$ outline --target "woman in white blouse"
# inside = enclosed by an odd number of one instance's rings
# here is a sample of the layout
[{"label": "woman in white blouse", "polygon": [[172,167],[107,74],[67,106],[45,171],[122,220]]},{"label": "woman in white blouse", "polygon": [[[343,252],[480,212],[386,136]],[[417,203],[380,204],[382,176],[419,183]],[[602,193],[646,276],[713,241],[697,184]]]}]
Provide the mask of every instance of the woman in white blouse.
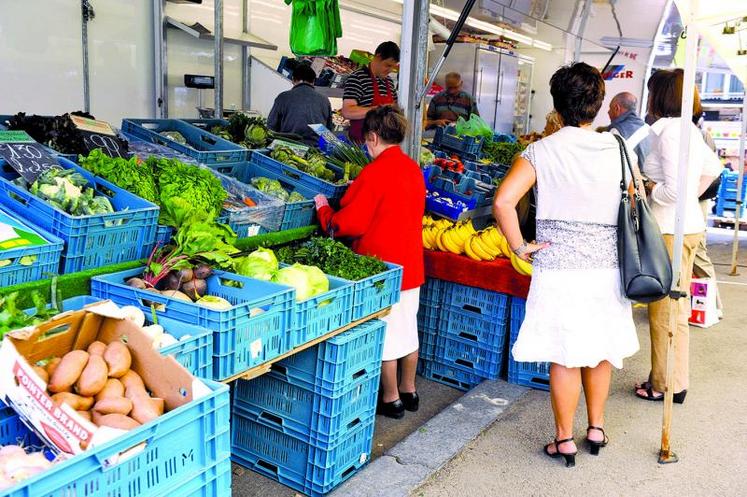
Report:
[{"label": "woman in white blouse", "polygon": [[[647,178],[644,184],[648,194],[651,210],[659,225],[671,257],[673,250],[681,122],[681,104],[683,88],[683,70],[660,70],[652,75],[648,82],[649,96],[649,114],[655,122],[651,126],[653,142],[642,171]],[[722,166],[717,156],[706,144],[699,130],[689,121],[690,140],[685,217],[685,234],[682,257],[681,289],[689,294],[694,260],[697,247],[704,236],[706,227],[698,197],[722,171]],[[667,365],[667,347],[671,305],[670,298],[649,304],[649,318],[651,341],[651,370],[648,380],[636,385],[636,395],[640,398],[652,401],[661,401],[664,395]],[[687,394],[688,378],[690,298],[678,299],[677,329],[675,337],[674,398],[675,403],[683,403]],[[699,96],[695,89],[694,102],[694,114],[701,112]]]}]

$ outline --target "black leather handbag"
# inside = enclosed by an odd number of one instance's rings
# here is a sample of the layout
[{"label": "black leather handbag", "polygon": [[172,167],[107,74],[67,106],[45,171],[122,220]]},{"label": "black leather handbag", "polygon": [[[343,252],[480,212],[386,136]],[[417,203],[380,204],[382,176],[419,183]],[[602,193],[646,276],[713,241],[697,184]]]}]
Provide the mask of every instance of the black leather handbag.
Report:
[{"label": "black leather handbag", "polygon": [[[673,278],[671,261],[657,222],[653,217],[645,199],[640,196],[637,183],[624,141],[621,137],[614,135],[619,144],[622,169],[622,178],[620,183],[621,195],[617,229],[618,257],[624,294],[631,300],[646,303],[654,302],[663,298],[669,294]],[[631,200],[626,179],[626,163],[636,187],[634,196]]]}]

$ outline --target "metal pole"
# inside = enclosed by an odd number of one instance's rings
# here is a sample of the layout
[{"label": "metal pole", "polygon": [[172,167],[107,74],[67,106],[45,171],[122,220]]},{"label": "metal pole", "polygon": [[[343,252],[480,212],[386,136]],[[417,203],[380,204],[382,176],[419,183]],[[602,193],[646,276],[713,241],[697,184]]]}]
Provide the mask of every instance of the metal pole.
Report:
[{"label": "metal pole", "polygon": [[214,75],[215,79],[214,84],[214,117],[219,119],[223,118],[223,60],[224,50],[223,27],[223,0],[215,0],[214,5]]},{"label": "metal pole", "polygon": [[402,52],[400,67],[400,87],[399,92],[401,105],[410,123],[408,134],[403,145],[403,150],[415,160],[419,160],[421,137],[422,139],[422,107],[417,104],[416,97],[422,87],[426,74],[426,68],[429,32],[429,2],[404,2],[403,7],[401,44]]},{"label": "metal pole", "polygon": [[93,9],[87,0],[81,0],[82,32],[82,57],[83,97],[83,106],[85,112],[90,113],[90,78],[89,61],[88,38],[88,22],[93,19],[94,15]]},{"label": "metal pole", "polygon": [[739,276],[737,260],[739,245],[739,237],[741,222],[741,207],[743,203],[742,189],[744,178],[744,161],[747,136],[747,91],[743,97],[742,118],[742,130],[740,138],[738,165],[738,173],[737,194],[735,215],[734,236],[733,240],[731,268],[730,276]]},{"label": "metal pole", "polygon": [[451,34],[446,43],[446,46],[443,53],[431,72],[423,88],[417,95],[416,105],[420,107],[425,96],[429,90],[445,61],[455,42],[458,35],[467,19],[476,0],[467,0],[461,13],[459,18],[456,22]]},{"label": "metal pole", "polygon": [[[695,23],[691,21],[688,26],[683,84],[677,182],[677,195],[672,265],[674,275],[670,295],[670,318],[667,349],[667,369],[659,460],[661,464],[678,462],[678,458],[671,449],[670,445],[674,387],[674,358],[675,338],[678,322],[679,301],[688,295],[689,289],[681,287],[682,260],[684,237],[684,218],[686,206],[688,160],[691,134],[695,78],[695,71],[697,62],[698,33]],[[692,0],[690,20],[694,18],[697,7],[698,0]]]},{"label": "metal pole", "polygon": [[[242,110],[249,110],[251,106],[250,84],[251,86],[250,64],[249,59],[250,55],[250,51],[248,47],[243,44],[241,48],[242,66]],[[249,33],[249,0],[243,0],[242,5],[242,25],[243,33]]]},{"label": "metal pole", "polygon": [[590,12],[592,3],[591,0],[585,0],[583,11],[582,10],[578,32],[576,34],[576,41],[574,55],[574,62],[578,62],[580,58],[581,51],[584,39],[583,37]]},{"label": "metal pole", "polygon": [[167,77],[167,40],[166,27],[164,18],[165,4],[165,0],[153,0],[153,42],[154,64],[154,116],[157,118],[168,118]]}]

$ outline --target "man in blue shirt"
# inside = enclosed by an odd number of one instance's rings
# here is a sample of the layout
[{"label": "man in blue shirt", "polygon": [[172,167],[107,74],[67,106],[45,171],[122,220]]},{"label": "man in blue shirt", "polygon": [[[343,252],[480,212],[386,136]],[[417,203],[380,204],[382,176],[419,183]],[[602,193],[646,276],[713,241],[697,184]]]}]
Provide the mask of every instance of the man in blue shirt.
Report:
[{"label": "man in blue shirt", "polygon": [[642,168],[651,146],[649,136],[649,126],[636,114],[637,98],[631,93],[627,92],[623,92],[618,94],[611,100],[608,112],[611,122],[610,127],[610,131],[614,130],[623,137],[627,141],[628,145],[634,149],[638,159],[638,165]]}]

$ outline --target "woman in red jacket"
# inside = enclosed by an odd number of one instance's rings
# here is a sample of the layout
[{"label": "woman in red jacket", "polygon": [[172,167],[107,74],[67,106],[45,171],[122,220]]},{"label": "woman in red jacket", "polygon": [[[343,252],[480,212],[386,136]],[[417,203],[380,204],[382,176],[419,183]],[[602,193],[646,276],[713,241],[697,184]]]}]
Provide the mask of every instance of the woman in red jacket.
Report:
[{"label": "woman in red jacket", "polygon": [[[368,112],[363,123],[363,131],[367,147],[374,161],[365,167],[348,189],[340,203],[340,209],[335,213],[323,195],[315,196],[318,218],[322,229],[339,237],[353,238],[352,247],[357,254],[373,256],[403,266],[403,282],[400,302],[392,307],[391,312],[384,320],[387,324],[382,367],[380,397],[377,413],[397,419],[402,418],[405,410],[417,411],[419,404],[415,381],[418,353],[417,317],[420,287],[424,282],[422,227],[426,193],[423,175],[418,165],[402,151],[399,145],[405,137],[407,122],[401,111],[391,106],[382,106]],[[400,366],[400,382],[396,380]]]}]

